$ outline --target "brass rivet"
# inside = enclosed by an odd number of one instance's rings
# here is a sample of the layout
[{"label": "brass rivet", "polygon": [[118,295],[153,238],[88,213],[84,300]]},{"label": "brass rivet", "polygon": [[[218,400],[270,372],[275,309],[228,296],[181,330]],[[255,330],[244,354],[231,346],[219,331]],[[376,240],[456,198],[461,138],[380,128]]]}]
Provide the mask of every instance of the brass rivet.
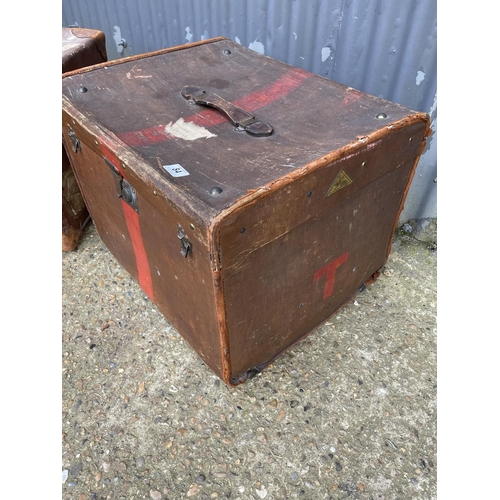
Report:
[{"label": "brass rivet", "polygon": [[245,227],[244,227],[240,229],[240,233],[244,233],[246,229]]},{"label": "brass rivet", "polygon": [[361,164],[362,168],[363,167],[367,164],[366,163],[364,160]]},{"label": "brass rivet", "polygon": [[157,196],[157,191],[154,190],[153,193],[154,196]]},{"label": "brass rivet", "polygon": [[122,168],[125,169],[126,169],[126,165],[124,164],[122,164]]},{"label": "brass rivet", "polygon": [[231,53],[232,52],[228,49],[225,49],[224,51],[223,49],[223,53],[226,55],[230,55]]},{"label": "brass rivet", "polygon": [[94,141],[96,145],[99,145],[99,142],[96,140]]},{"label": "brass rivet", "polygon": [[192,230],[195,230],[195,227],[191,222],[190,227]]},{"label": "brass rivet", "polygon": [[86,87],[82,86],[83,87],[79,87],[78,90],[79,93],[85,93],[89,90]]},{"label": "brass rivet", "polygon": [[312,191],[308,191],[307,196],[308,197],[310,197],[312,195]]},{"label": "brass rivet", "polygon": [[412,137],[410,137],[409,140],[410,143],[412,141]]},{"label": "brass rivet", "polygon": [[72,120],[72,122],[75,126],[76,123],[75,120]]},{"label": "brass rivet", "polygon": [[376,116],[377,119],[383,119],[387,118],[387,115],[384,113],[378,113]]}]

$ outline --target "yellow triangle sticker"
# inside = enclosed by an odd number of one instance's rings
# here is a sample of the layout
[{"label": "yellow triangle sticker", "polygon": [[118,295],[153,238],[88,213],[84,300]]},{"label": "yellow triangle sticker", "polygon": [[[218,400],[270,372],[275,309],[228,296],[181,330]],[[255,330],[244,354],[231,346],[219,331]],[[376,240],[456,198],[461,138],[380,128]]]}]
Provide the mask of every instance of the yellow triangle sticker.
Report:
[{"label": "yellow triangle sticker", "polygon": [[325,196],[325,198],[337,192],[343,188],[347,186],[353,182],[351,178],[347,174],[344,170],[341,170],[333,182]]}]

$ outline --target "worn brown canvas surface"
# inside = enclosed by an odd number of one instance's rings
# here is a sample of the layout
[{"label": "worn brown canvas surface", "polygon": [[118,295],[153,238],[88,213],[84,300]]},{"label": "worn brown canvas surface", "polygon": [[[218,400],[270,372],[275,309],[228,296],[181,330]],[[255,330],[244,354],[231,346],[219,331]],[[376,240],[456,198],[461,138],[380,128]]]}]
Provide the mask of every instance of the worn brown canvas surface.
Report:
[{"label": "worn brown canvas surface", "polygon": [[429,128],[429,117],[259,54],[221,37],[134,57],[73,72],[63,77],[63,136],[88,209],[104,243],[213,371],[229,384],[242,383],[332,315],[377,275],[387,258],[398,218]]}]

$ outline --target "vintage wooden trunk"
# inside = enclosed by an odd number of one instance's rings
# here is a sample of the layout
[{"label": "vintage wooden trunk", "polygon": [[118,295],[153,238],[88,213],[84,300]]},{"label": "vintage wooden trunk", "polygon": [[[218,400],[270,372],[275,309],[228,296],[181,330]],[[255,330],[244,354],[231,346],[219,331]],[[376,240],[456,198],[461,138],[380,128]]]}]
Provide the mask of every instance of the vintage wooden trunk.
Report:
[{"label": "vintage wooden trunk", "polygon": [[264,56],[222,37],[142,55],[71,73],[63,78],[63,133],[79,183],[98,232],[105,244],[208,366],[228,384],[238,384],[252,376],[349,302],[364,284],[373,280],[387,259],[400,212],[429,129],[429,117]]},{"label": "vintage wooden trunk", "polygon": [[[75,249],[83,233],[83,229],[89,218],[89,214],[70,166],[69,160],[63,146],[62,151],[62,251],[70,251]],[[62,74],[76,69],[107,61],[107,56],[105,46],[105,35],[102,31],[79,28],[68,28],[62,27]]]}]

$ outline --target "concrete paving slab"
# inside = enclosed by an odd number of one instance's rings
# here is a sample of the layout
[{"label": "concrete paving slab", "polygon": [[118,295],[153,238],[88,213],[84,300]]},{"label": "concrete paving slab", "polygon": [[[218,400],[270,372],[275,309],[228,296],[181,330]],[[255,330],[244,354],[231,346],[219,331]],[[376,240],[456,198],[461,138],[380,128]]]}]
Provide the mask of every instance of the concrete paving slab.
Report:
[{"label": "concrete paving slab", "polygon": [[437,497],[436,414],[437,369],[436,352],[436,247],[402,231],[396,235],[391,255],[379,279],[340,312],[254,378],[235,388],[226,387],[202,362],[104,246],[91,223],[77,251],[62,255],[63,284],[62,391],[62,498],[89,499],[287,499],[433,499]]}]

